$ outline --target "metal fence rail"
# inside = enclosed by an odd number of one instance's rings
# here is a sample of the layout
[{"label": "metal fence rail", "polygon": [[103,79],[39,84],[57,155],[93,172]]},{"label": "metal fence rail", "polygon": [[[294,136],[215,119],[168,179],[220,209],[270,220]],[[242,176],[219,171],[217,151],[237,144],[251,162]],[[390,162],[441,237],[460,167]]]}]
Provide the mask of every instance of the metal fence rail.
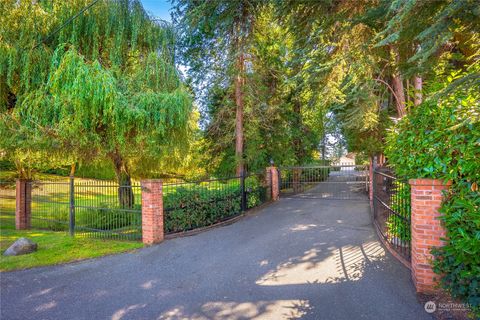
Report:
[{"label": "metal fence rail", "polygon": [[[136,240],[142,240],[141,184],[122,185],[109,181],[63,178],[55,181],[30,181],[26,182],[31,192],[31,227],[35,229],[43,229],[68,233],[73,236]],[[163,185],[164,221],[165,233],[182,232],[215,224],[232,218],[269,200],[271,191],[267,186],[264,173],[253,173],[238,177],[190,182],[168,183]],[[0,183],[0,214],[9,214],[8,221],[14,228],[15,208],[15,182]]]},{"label": "metal fence rail", "polygon": [[76,181],[72,178],[66,180],[50,181],[32,181],[28,183],[32,190],[31,213],[31,227],[37,229],[46,229],[54,231],[63,231],[85,237],[92,237],[137,240],[141,240],[141,189],[139,184],[133,184],[129,186],[120,186],[116,183],[108,181],[92,180]]},{"label": "metal fence rail", "polygon": [[265,174],[250,174],[243,176],[230,178],[205,180],[201,181],[163,184],[164,224],[166,234],[182,232],[212,225],[232,218],[247,210],[262,204],[268,200],[268,191],[265,185]]},{"label": "metal fence rail", "polygon": [[368,170],[366,166],[362,165],[342,165],[316,166],[288,167],[279,168],[279,188],[282,195],[296,195],[295,198],[304,198],[308,199],[313,198],[339,200],[365,200],[368,184]]},{"label": "metal fence rail", "polygon": [[9,228],[14,228],[15,214],[15,202],[16,196],[15,181],[0,181],[0,223],[2,226],[2,228],[11,227]]},{"label": "metal fence rail", "polygon": [[68,231],[69,225],[69,203],[70,199],[69,194],[69,183],[68,178],[64,180],[54,181],[31,181],[27,184],[31,191],[31,227],[35,229],[46,229],[56,231]]},{"label": "metal fence rail", "polygon": [[409,262],[411,258],[411,234],[410,227],[411,223],[410,219],[411,215],[410,185],[408,183],[396,178],[387,168],[376,168],[373,174],[373,217],[374,223],[380,232],[385,241],[400,255]]},{"label": "metal fence rail", "polygon": [[74,232],[82,236],[108,238],[130,240],[141,240],[142,236],[141,201],[141,187],[139,183],[133,183],[130,185],[120,185],[116,182],[92,180],[84,180],[72,184],[71,195],[74,198],[71,207],[73,218],[71,222]]}]

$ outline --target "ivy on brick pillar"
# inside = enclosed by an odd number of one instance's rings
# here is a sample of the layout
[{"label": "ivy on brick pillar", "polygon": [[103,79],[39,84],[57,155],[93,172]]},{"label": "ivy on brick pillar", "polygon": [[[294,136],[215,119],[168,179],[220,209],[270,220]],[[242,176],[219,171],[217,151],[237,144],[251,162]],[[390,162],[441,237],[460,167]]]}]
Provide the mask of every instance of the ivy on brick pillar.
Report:
[{"label": "ivy on brick pillar", "polygon": [[15,221],[16,229],[19,230],[30,229],[31,225],[31,181],[21,179],[17,179],[16,184],[16,200]]},{"label": "ivy on brick pillar", "polygon": [[434,258],[430,252],[433,247],[441,247],[446,243],[441,239],[446,237],[446,232],[439,219],[440,215],[439,209],[440,209],[443,197],[443,191],[449,188],[449,184],[444,184],[443,180],[429,179],[411,179],[409,182],[411,186],[411,251],[412,276],[417,292],[426,293],[431,293],[436,291],[437,284],[435,280],[436,276],[431,267],[431,262]]},{"label": "ivy on brick pillar", "polygon": [[163,187],[162,180],[141,180],[142,192],[142,240],[144,244],[149,245],[161,242],[164,238],[164,226],[163,203]]}]

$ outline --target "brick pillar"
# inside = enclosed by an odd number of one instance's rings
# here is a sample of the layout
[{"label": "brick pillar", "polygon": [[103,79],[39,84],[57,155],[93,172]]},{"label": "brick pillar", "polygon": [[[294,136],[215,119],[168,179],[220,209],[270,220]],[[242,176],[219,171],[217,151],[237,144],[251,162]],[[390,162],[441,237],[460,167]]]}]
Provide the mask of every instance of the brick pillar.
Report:
[{"label": "brick pillar", "polygon": [[279,182],[278,171],[276,167],[272,166],[267,168],[267,176],[268,182],[270,185],[271,195],[271,199],[276,202],[279,198]]},{"label": "brick pillar", "polygon": [[16,204],[15,219],[16,229],[19,230],[30,229],[31,225],[31,181],[20,179],[16,179]]},{"label": "brick pillar", "polygon": [[163,190],[162,180],[141,180],[142,192],[142,240],[144,244],[149,245],[158,243],[164,240],[163,201]]},{"label": "brick pillar", "polygon": [[446,232],[439,219],[440,214],[439,209],[441,205],[443,196],[442,195],[443,190],[448,189],[450,184],[444,184],[442,180],[428,179],[411,179],[409,182],[411,186],[411,250],[412,278],[417,292],[426,293],[431,293],[435,292],[437,283],[433,278],[439,277],[432,271],[431,262],[434,258],[430,252],[433,247],[439,247],[444,245],[444,241],[440,238],[445,238]]}]

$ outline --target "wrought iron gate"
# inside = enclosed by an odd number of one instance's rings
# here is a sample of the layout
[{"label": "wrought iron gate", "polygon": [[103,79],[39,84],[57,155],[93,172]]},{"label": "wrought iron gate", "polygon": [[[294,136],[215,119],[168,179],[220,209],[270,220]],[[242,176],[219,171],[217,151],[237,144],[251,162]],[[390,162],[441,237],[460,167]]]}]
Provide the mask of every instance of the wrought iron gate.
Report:
[{"label": "wrought iron gate", "polygon": [[368,184],[368,167],[363,165],[341,165],[322,166],[283,167],[279,169],[279,187],[281,195],[309,199],[316,198],[320,199],[345,200],[351,199],[354,200],[367,200]]},{"label": "wrought iron gate", "polygon": [[411,201],[410,186],[407,182],[395,177],[392,171],[387,168],[376,168],[373,173],[373,223],[383,238],[395,252],[407,261],[411,261]]}]

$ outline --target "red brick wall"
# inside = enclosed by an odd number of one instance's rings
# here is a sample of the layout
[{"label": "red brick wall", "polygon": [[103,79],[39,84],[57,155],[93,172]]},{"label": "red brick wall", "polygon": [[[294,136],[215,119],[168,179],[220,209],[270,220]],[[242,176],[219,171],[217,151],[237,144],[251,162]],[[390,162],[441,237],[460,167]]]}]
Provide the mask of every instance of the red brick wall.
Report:
[{"label": "red brick wall", "polygon": [[17,230],[30,229],[31,225],[31,183],[27,180],[17,179],[16,184],[16,201],[15,222]]},{"label": "red brick wall", "polygon": [[411,231],[412,237],[411,244],[412,256],[411,260],[412,266],[412,276],[417,292],[428,293],[435,292],[437,284],[435,280],[436,276],[431,267],[431,262],[434,257],[430,253],[432,247],[439,247],[444,245],[444,241],[440,238],[444,238],[446,234],[445,230],[438,218],[440,215],[439,211],[442,201],[442,191],[448,188],[449,184],[445,185],[442,180],[426,179],[411,179],[409,182],[411,186]]},{"label": "red brick wall", "polygon": [[160,180],[141,180],[142,192],[142,237],[143,243],[149,245],[161,242],[164,238],[163,202],[162,181]]}]

